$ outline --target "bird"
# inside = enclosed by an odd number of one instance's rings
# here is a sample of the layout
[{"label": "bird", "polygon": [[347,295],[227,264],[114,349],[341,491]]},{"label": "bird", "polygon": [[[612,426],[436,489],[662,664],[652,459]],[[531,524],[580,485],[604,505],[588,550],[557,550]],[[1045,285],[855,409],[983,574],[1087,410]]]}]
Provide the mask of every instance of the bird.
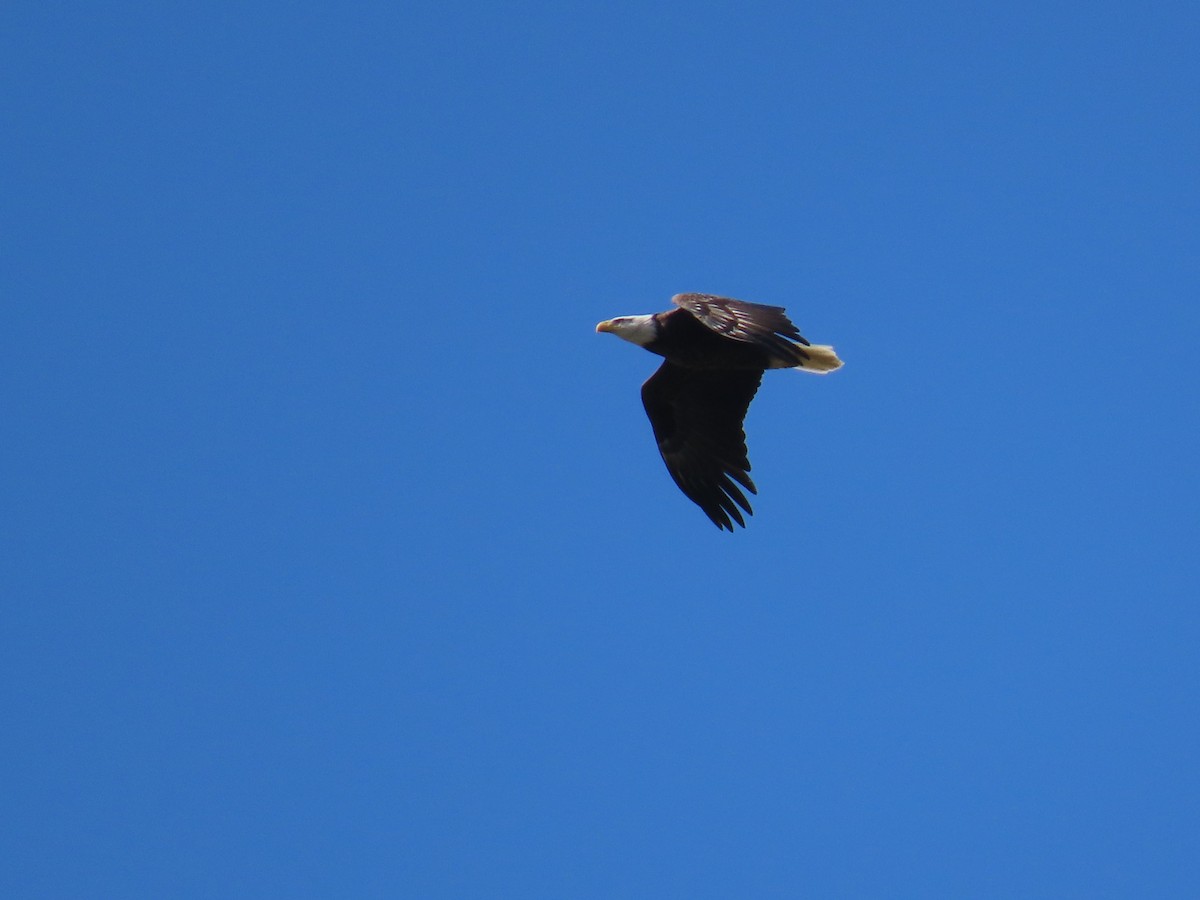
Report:
[{"label": "bird", "polygon": [[678,293],[670,299],[675,309],[653,314],[620,316],[598,323],[597,333],[610,333],[665,358],[663,363],[641,387],[642,401],[666,469],[683,494],[699,506],[718,529],[734,532],[733,522],[745,529],[743,513],[754,514],[744,491],[757,495],[745,440],[744,417],[767,369],[788,368],[825,375],[844,365],[831,346],[810,344],[787,317],[785,308],[754,303],[703,293]]}]

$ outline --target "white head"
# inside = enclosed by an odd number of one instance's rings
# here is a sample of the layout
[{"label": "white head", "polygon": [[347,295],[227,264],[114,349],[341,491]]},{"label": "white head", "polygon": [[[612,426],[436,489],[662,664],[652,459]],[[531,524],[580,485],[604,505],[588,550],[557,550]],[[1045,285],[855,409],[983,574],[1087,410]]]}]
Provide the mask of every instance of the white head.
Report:
[{"label": "white head", "polygon": [[644,347],[653,342],[658,336],[658,323],[653,315],[636,315],[619,317],[601,322],[596,327],[596,331],[612,333],[625,340],[640,346]]}]

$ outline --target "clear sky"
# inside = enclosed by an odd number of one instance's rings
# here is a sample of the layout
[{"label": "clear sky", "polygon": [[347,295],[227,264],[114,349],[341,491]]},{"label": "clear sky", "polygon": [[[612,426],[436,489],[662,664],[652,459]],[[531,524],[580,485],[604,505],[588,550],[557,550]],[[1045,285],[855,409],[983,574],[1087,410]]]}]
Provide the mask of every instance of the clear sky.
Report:
[{"label": "clear sky", "polygon": [[[0,10],[3,444],[0,661],[0,895],[7,897],[1200,897],[1200,632],[1197,343],[1200,338],[1200,8],[1194,3],[197,3],[14,3]],[[657,454],[637,395],[656,358],[593,328],[604,317],[663,310],[677,291],[704,291],[784,306],[810,340],[835,344],[847,367],[828,378],[770,372],[746,422],[759,497],[748,530],[722,534],[673,487]]]}]

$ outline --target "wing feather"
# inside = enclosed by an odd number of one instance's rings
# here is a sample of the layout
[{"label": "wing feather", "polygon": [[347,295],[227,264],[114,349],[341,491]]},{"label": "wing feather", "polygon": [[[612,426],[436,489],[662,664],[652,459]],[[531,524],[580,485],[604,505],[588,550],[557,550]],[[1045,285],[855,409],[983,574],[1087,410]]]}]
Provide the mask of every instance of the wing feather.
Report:
[{"label": "wing feather", "polygon": [[751,370],[698,370],[681,367],[667,361],[642,386],[642,397],[661,455],[672,478],[684,494],[699,506],[719,528],[733,530],[733,522],[745,527],[742,510],[752,515],[750,503],[738,485],[753,494],[758,492],[748,473],[750,469],[743,426],[745,414],[761,382],[762,372]]},{"label": "wing feather", "polygon": [[797,365],[808,356],[794,345],[809,346],[809,341],[804,338],[787,316],[784,308],[748,302],[706,294],[686,293],[672,296],[672,303],[689,313],[713,332],[734,340],[754,344],[786,360],[795,359]]}]

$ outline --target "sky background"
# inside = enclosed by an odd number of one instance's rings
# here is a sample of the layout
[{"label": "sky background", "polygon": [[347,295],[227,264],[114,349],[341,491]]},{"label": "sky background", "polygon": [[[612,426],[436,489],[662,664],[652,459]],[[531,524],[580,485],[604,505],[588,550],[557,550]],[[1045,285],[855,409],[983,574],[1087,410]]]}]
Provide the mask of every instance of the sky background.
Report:
[{"label": "sky background", "polygon": [[[0,509],[1,894],[7,897],[1200,897],[1200,577],[1196,346],[1200,336],[1200,10],[1195,3],[934,3],[14,3],[0,9],[3,437]],[[674,488],[658,456],[637,394],[656,358],[592,328],[601,318],[662,310],[683,290],[783,305],[809,339],[835,345],[847,366],[828,378],[769,373],[746,422],[759,498],[747,530],[722,534]]]}]

